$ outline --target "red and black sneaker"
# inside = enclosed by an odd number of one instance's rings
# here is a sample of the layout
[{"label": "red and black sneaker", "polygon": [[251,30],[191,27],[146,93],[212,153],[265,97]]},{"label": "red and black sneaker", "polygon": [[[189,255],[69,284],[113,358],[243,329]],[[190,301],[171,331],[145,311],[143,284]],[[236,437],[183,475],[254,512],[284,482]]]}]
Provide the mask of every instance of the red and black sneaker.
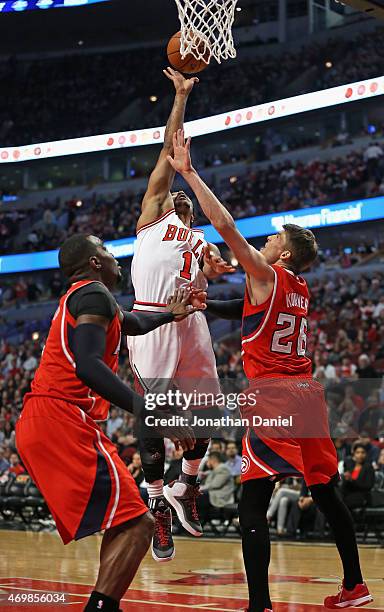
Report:
[{"label": "red and black sneaker", "polygon": [[178,481],[174,481],[164,487],[164,495],[169,504],[173,507],[177,514],[179,520],[183,527],[192,535],[199,537],[203,535],[203,530],[201,526],[196,503],[197,498],[200,494],[198,486],[195,486]]},{"label": "red and black sneaker", "polygon": [[355,586],[353,590],[348,590],[344,587],[344,583],[340,586],[338,595],[325,597],[324,606],[329,609],[356,607],[365,605],[373,601],[373,598],[369,591],[365,582]]},{"label": "red and black sneaker", "polygon": [[170,508],[163,497],[154,498],[149,500],[149,507],[151,512],[155,519],[155,527],[152,542],[152,556],[155,561],[160,562],[167,562],[172,560],[175,555],[175,551],[172,533],[172,513]]}]

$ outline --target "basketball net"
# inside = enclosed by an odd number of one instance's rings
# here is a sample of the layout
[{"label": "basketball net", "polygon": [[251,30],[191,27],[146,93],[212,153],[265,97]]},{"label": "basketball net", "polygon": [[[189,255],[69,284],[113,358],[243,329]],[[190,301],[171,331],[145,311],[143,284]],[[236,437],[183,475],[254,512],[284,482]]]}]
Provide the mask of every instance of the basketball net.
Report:
[{"label": "basketball net", "polygon": [[212,56],[220,63],[222,59],[235,58],[236,54],[232,32],[232,26],[234,21],[236,4],[238,0],[175,0],[181,25],[181,43],[180,52],[183,59],[187,54],[191,54],[198,60],[203,59],[207,64]]}]

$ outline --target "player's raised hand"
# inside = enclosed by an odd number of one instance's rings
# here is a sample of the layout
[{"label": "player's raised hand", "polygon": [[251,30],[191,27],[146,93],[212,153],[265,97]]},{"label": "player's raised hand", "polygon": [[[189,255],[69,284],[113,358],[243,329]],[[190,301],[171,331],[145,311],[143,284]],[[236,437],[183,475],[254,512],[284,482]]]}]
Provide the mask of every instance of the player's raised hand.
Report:
[{"label": "player's raised hand", "polygon": [[[155,408],[149,412],[145,410],[139,413],[139,417],[137,423],[138,429],[136,434],[142,438],[160,437],[169,439],[175,444],[176,448],[180,447],[185,451],[192,450],[196,442],[196,437],[190,425],[192,419],[192,415],[189,410],[184,410],[179,407],[165,407],[161,406]],[[150,414],[152,418],[157,419],[155,434],[152,428],[146,422],[146,417]]]},{"label": "player's raised hand", "polygon": [[218,274],[231,273],[235,272],[236,269],[231,265],[226,262],[221,256],[217,255],[211,251],[211,250],[208,244],[204,250],[204,262],[211,267],[214,272]]},{"label": "player's raised hand", "polygon": [[206,304],[207,294],[206,292],[198,288],[194,287],[191,284],[188,288],[190,295],[190,303],[191,303],[193,307],[197,308],[200,310],[204,310],[207,308]]},{"label": "player's raised hand", "polygon": [[193,170],[190,151],[191,140],[190,136],[185,142],[185,137],[183,128],[174,133],[173,138],[173,157],[170,155],[166,156],[168,161],[174,169],[177,172],[181,174],[192,172]]},{"label": "player's raised hand", "polygon": [[168,304],[166,308],[168,311],[173,313],[176,321],[180,321],[184,319],[201,308],[192,306],[190,300],[190,294],[188,290],[184,288],[181,288],[176,290],[174,294],[168,300]]},{"label": "player's raised hand", "polygon": [[[160,426],[159,430],[160,430],[164,437],[168,438],[174,443],[177,450],[181,447],[185,451],[191,450],[194,448],[196,441],[195,435],[192,428],[188,425],[179,425],[175,426],[174,425],[170,426]],[[187,412],[182,411],[179,415],[180,416],[187,420],[188,416]]]},{"label": "player's raised hand", "polygon": [[189,95],[193,88],[196,83],[199,83],[199,79],[197,77],[193,77],[188,79],[183,76],[182,74],[168,66],[167,69],[164,69],[163,72],[166,77],[174,83],[175,89],[177,94],[185,95]]}]

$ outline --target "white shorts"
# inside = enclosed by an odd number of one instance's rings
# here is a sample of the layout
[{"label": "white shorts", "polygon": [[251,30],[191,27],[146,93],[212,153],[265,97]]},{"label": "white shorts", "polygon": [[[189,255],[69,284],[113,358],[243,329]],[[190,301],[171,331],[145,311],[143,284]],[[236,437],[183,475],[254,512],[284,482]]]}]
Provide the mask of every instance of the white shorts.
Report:
[{"label": "white shorts", "polygon": [[194,391],[218,394],[220,390],[216,367],[216,361],[209,330],[205,315],[201,312],[197,312],[180,322],[173,322],[162,326],[143,336],[127,336],[127,343],[131,366],[137,381],[144,391],[157,392],[165,392],[170,388],[175,387],[184,392],[189,393]]}]

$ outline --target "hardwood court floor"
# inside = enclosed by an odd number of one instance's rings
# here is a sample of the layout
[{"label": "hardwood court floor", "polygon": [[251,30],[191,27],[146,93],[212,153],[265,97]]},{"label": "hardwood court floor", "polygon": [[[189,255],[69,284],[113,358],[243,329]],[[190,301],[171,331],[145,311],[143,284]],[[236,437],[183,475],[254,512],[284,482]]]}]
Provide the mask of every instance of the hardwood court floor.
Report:
[{"label": "hardwood court floor", "polygon": [[[121,606],[124,611],[145,612],[174,612],[188,609],[231,612],[242,610],[247,604],[247,591],[242,567],[241,548],[239,541],[200,540],[179,538],[176,542],[176,557],[171,563],[156,564],[148,553],[131,588],[126,594]],[[100,536],[94,536],[64,547],[56,534],[26,532],[0,531],[0,611],[31,611],[38,608],[52,612],[63,611],[63,605],[27,605],[7,603],[9,595],[30,593],[65,592],[71,611],[80,612],[83,608],[96,577]],[[334,547],[327,545],[305,545],[285,543],[275,543],[272,550],[271,579],[271,591],[275,612],[318,612],[323,609],[322,602],[325,595],[337,592],[340,567]],[[384,611],[384,549],[361,547],[362,568],[376,601],[366,609]]]}]

